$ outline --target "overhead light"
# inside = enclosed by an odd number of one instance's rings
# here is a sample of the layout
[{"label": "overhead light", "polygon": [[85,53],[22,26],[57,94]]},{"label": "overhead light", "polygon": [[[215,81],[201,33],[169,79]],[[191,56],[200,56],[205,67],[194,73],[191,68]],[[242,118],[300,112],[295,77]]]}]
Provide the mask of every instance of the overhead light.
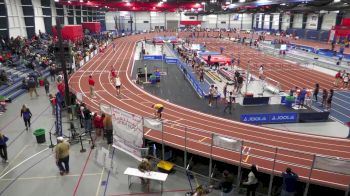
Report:
[{"label": "overhead light", "polygon": [[162,2],[167,2],[167,0],[162,0]]},{"label": "overhead light", "polygon": [[195,6],[198,7],[201,5],[198,3],[196,3]]},{"label": "overhead light", "polygon": [[207,3],[205,2],[200,3],[203,5],[204,5]]},{"label": "overhead light", "polygon": [[334,4],[335,3],[341,2],[341,0],[334,0]]},{"label": "overhead light", "polygon": [[279,5],[284,6],[287,5],[285,4],[287,3],[283,3]]},{"label": "overhead light", "polygon": [[55,2],[59,2],[59,0],[55,0]]},{"label": "overhead light", "polygon": [[80,0],[81,4],[83,1],[84,0]]},{"label": "overhead light", "polygon": [[129,1],[128,3],[127,1],[126,6],[130,6],[131,5]]},{"label": "overhead light", "polygon": [[163,2],[161,1],[159,2],[158,2],[157,6],[162,6]]},{"label": "overhead light", "polygon": [[71,2],[72,1],[68,1],[69,5]]},{"label": "overhead light", "polygon": [[239,0],[239,3],[243,3],[247,0]]},{"label": "overhead light", "polygon": [[226,1],[225,4],[227,5],[232,4],[228,1]]}]

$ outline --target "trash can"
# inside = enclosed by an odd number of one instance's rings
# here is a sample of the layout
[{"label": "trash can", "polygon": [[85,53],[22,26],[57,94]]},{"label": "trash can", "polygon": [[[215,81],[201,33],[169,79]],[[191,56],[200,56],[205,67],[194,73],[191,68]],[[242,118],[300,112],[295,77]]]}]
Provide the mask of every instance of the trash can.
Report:
[{"label": "trash can", "polygon": [[36,136],[37,143],[44,143],[46,142],[45,133],[45,129],[38,129],[34,131],[33,134],[34,135]]},{"label": "trash can", "polygon": [[292,108],[293,104],[295,101],[295,97],[293,96],[286,96],[285,106],[291,108]]}]

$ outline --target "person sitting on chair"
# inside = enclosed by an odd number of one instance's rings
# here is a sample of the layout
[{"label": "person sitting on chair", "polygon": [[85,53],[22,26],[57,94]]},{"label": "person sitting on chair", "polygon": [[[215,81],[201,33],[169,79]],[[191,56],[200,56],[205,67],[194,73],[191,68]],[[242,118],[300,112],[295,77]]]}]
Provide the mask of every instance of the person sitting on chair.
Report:
[{"label": "person sitting on chair", "polygon": [[[152,167],[149,161],[149,158],[144,158],[146,159],[142,159],[141,163],[139,164],[138,169],[142,172],[150,172],[152,169]],[[149,184],[149,179],[145,180],[144,178],[139,178],[141,179],[141,183],[144,184]]]}]

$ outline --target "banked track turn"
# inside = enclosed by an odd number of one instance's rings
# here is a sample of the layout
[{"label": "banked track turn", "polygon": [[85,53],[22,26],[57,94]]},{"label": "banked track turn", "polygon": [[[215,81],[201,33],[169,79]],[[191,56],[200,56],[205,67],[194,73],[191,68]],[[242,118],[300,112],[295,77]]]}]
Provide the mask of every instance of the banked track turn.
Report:
[{"label": "banked track turn", "polygon": [[[243,166],[248,166],[253,163],[258,165],[260,170],[271,173],[275,147],[279,147],[276,158],[280,161],[275,166],[275,174],[284,171],[286,167],[291,166],[300,176],[302,180],[307,180],[309,175],[310,169],[301,165],[311,166],[314,154],[319,154],[327,156],[333,156],[348,159],[350,158],[350,141],[345,139],[332,138],[296,133],[250,125],[221,118],[191,110],[171,103],[149,94],[132,82],[130,77],[132,72],[135,52],[137,42],[146,37],[153,38],[156,34],[150,34],[136,35],[115,39],[116,47],[115,53],[110,46],[102,53],[95,57],[71,76],[69,80],[70,89],[75,92],[82,92],[84,96],[84,101],[92,111],[99,111],[99,104],[102,103],[123,109],[129,112],[148,117],[153,115],[152,103],[162,103],[165,107],[163,118],[170,122],[176,122],[176,124],[187,127],[187,150],[192,153],[208,157],[210,156],[211,133],[215,133],[245,140],[244,145],[251,148],[250,154],[254,155]],[[312,183],[319,184],[341,189],[346,189],[350,182],[350,177],[330,172],[314,170],[311,177]],[[175,126],[165,125],[164,136],[164,140],[165,144],[183,150],[185,145],[184,139],[185,135],[184,129],[179,126]],[[212,155],[213,159],[235,164],[239,162],[239,153],[233,153],[223,149],[213,148]],[[109,71],[111,66],[114,66],[119,73],[122,83],[122,99],[116,96],[114,84],[109,80]],[[88,97],[89,92],[88,75],[92,75],[96,82],[95,86],[96,98],[92,99]],[[148,139],[160,142],[161,138],[160,132],[149,130],[145,136]],[[174,33],[161,33],[168,35],[174,35]],[[197,131],[199,130],[207,130],[207,132]],[[295,79],[301,76],[295,75]]]}]

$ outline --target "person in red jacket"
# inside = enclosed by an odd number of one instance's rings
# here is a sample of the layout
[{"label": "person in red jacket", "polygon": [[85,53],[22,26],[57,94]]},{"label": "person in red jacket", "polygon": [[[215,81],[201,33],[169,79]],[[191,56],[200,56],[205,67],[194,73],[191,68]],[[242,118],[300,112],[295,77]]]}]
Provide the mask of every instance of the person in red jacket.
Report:
[{"label": "person in red jacket", "polygon": [[89,78],[88,82],[90,89],[90,95],[93,99],[95,97],[94,88],[95,82],[93,78],[92,79],[92,75],[90,75]]}]

